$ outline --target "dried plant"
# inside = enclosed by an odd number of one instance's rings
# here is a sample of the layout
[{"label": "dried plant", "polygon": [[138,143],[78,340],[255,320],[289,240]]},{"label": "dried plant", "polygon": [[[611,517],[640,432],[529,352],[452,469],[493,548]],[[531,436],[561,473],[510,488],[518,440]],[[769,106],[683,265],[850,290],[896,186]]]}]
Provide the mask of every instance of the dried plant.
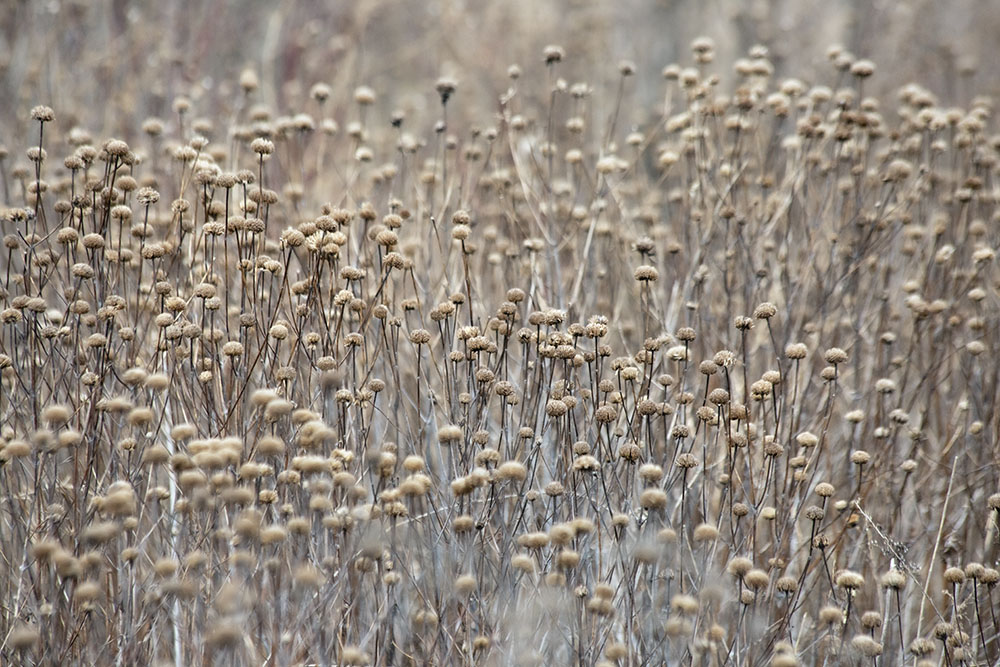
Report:
[{"label": "dried plant", "polygon": [[146,116],[113,95],[99,112],[119,116],[109,139],[87,131],[73,98],[21,109],[20,157],[4,167],[0,304],[0,662],[14,664],[193,664],[982,665],[1000,662],[997,604],[1000,504],[997,338],[1000,146],[990,97],[971,97],[958,108],[836,46],[816,83],[778,76],[769,49],[753,45],[722,78],[715,40],[699,36],[674,65],[624,61],[588,81],[573,62],[575,47],[540,46],[491,94],[446,67],[415,99],[357,79],[301,80],[277,99],[260,70],[246,67],[223,85],[230,99],[179,93],[163,117]]}]

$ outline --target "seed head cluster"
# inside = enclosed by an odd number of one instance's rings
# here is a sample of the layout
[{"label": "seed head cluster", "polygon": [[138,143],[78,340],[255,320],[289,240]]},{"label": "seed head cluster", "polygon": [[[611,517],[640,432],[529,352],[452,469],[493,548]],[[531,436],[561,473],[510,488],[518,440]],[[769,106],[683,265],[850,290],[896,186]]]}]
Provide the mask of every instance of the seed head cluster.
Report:
[{"label": "seed head cluster", "polygon": [[[698,664],[996,664],[1000,659],[996,615],[1000,531],[998,374],[991,350],[999,346],[1000,144],[991,97],[952,107],[920,85],[900,81],[893,98],[869,95],[884,70],[835,46],[824,78],[813,83],[777,76],[768,48],[754,45],[723,73],[727,45],[699,36],[676,64],[623,60],[591,80],[572,67],[577,49],[549,43],[516,66],[489,72],[507,89],[492,99],[470,99],[471,79],[447,72],[429,78],[419,100],[358,81],[300,81],[276,99],[267,71],[247,67],[223,84],[239,102],[220,107],[191,89],[148,116],[122,100],[108,100],[118,125],[91,132],[70,100],[24,106],[18,147],[3,148],[0,279],[0,664]],[[657,89],[651,105],[637,91]]]}]

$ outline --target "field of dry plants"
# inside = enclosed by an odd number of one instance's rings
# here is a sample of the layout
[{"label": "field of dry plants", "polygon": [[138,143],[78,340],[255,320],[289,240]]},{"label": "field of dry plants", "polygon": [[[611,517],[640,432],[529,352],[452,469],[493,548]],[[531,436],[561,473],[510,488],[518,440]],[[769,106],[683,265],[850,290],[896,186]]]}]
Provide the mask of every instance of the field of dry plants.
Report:
[{"label": "field of dry plants", "polygon": [[566,1],[526,17],[493,4],[479,12],[448,1],[398,11],[373,0],[331,9],[300,3],[223,3],[197,16],[189,3],[14,3],[2,36],[0,131],[0,665],[67,665],[996,665],[1000,660],[1000,519],[999,364],[1000,135],[996,79],[976,68],[991,16],[946,66],[895,62],[893,52],[931,43],[912,26],[872,39],[882,14],[840,21],[841,47],[790,30],[765,11],[713,23],[686,3],[685,28],[660,4],[624,3],[622,19]]}]

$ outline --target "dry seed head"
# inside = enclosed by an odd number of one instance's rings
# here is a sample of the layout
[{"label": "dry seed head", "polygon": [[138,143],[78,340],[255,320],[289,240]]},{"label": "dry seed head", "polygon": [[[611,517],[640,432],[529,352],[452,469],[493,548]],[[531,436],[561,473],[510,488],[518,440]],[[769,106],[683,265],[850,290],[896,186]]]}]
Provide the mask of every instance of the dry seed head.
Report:
[{"label": "dry seed head", "polygon": [[798,588],[798,582],[796,578],[791,576],[786,575],[779,578],[776,583],[776,589],[783,593],[794,593]]},{"label": "dry seed head", "polygon": [[506,461],[497,468],[497,479],[501,481],[510,480],[517,482],[523,482],[527,476],[527,469],[524,464],[518,461]]},{"label": "dry seed head", "polygon": [[42,412],[42,419],[51,426],[58,426],[66,424],[72,416],[70,408],[64,405],[48,405]]},{"label": "dry seed head", "polygon": [[612,405],[604,404],[595,411],[594,416],[596,422],[600,424],[607,424],[615,422],[618,416],[617,409]]},{"label": "dry seed head", "polygon": [[848,570],[844,570],[836,575],[835,583],[838,587],[850,590],[855,590],[861,587],[864,583],[864,578],[856,572]]},{"label": "dry seed head", "polygon": [[641,493],[639,503],[642,508],[648,510],[663,510],[667,504],[667,496],[665,492],[658,488],[647,488]]},{"label": "dry seed head", "polygon": [[753,563],[749,558],[743,557],[736,557],[730,561],[727,567],[729,573],[741,579],[749,572],[753,569]]},{"label": "dry seed head", "polygon": [[882,645],[869,635],[865,634],[859,634],[854,637],[851,642],[852,647],[866,657],[873,658],[882,654],[883,649]]},{"label": "dry seed head", "polygon": [[310,90],[310,97],[318,102],[322,104],[324,102],[332,95],[332,89],[327,83],[319,82],[314,84]]},{"label": "dry seed head", "polygon": [[803,343],[792,343],[785,347],[785,354],[787,358],[794,360],[799,360],[805,358],[808,353],[808,349]]},{"label": "dry seed head", "polygon": [[867,611],[862,616],[862,626],[869,630],[881,627],[883,621],[882,616],[878,611]]},{"label": "dry seed head", "polygon": [[560,62],[564,58],[565,53],[562,47],[555,45],[546,45],[543,50],[543,57],[545,64],[550,65]]},{"label": "dry seed head", "polygon": [[638,471],[640,478],[649,484],[653,484],[661,480],[663,476],[663,470],[659,465],[653,464],[643,464]]},{"label": "dry seed head", "polygon": [[465,574],[456,578],[455,583],[455,589],[460,595],[467,596],[476,590],[477,586],[477,582],[474,576],[470,574]]},{"label": "dry seed head", "polygon": [[321,571],[313,565],[307,563],[297,567],[293,574],[293,580],[296,588],[305,589],[316,589],[323,585],[325,578]]},{"label": "dry seed head", "polygon": [[757,319],[767,320],[775,316],[777,312],[777,308],[773,303],[767,302],[763,302],[756,307],[752,315]]},{"label": "dry seed head", "polygon": [[771,383],[764,380],[759,380],[752,383],[750,388],[751,396],[756,400],[762,400],[771,394],[772,388]]},{"label": "dry seed head", "polygon": [[966,577],[965,573],[961,568],[955,567],[950,567],[945,570],[943,575],[945,582],[954,586],[959,586],[965,582]]},{"label": "dry seed head", "polygon": [[411,455],[405,458],[403,462],[403,466],[406,471],[412,474],[413,473],[423,472],[425,468],[425,461],[421,456]]},{"label": "dry seed head", "polygon": [[375,103],[376,99],[376,94],[374,90],[368,86],[358,86],[354,92],[354,101],[361,106],[369,106]]},{"label": "dry seed head", "polygon": [[934,634],[936,638],[943,641],[951,637],[955,633],[955,628],[953,624],[946,622],[938,622],[934,628]]},{"label": "dry seed head", "polygon": [[538,549],[542,548],[548,544],[550,539],[549,533],[541,532],[533,532],[524,534],[518,537],[517,541],[520,546],[530,549]]},{"label": "dry seed head", "polygon": [[358,647],[348,645],[343,648],[340,655],[340,661],[343,665],[356,666],[368,665],[371,661],[369,654]]},{"label": "dry seed head", "polygon": [[470,531],[475,527],[475,521],[470,515],[461,515],[456,517],[452,524],[453,529],[457,533],[462,533]]},{"label": "dry seed head", "polygon": [[32,107],[30,114],[31,118],[42,123],[54,121],[55,116],[54,111],[50,107],[42,105]]},{"label": "dry seed head", "polygon": [[834,347],[826,350],[824,354],[824,358],[827,363],[833,365],[842,364],[846,362],[848,358],[847,352],[840,348]]},{"label": "dry seed head", "polygon": [[678,456],[675,463],[679,468],[688,469],[696,467],[699,464],[697,459],[692,453],[685,453]]},{"label": "dry seed head", "polygon": [[239,77],[239,85],[246,95],[255,91],[259,86],[259,80],[256,71],[249,67],[242,70]]},{"label": "dry seed head", "polygon": [[[697,336],[695,330],[690,327],[682,327],[677,330],[675,336],[679,342],[690,343],[695,341]],[[723,365],[717,360],[714,362],[719,365]]]},{"label": "dry seed head", "polygon": [[745,574],[744,581],[749,588],[758,589],[768,586],[769,578],[766,572],[760,569],[754,568]]},{"label": "dry seed head", "polygon": [[263,456],[275,456],[284,454],[285,450],[285,444],[278,436],[262,436],[257,443],[257,452]]},{"label": "dry seed head", "polygon": [[561,400],[553,400],[548,401],[546,405],[546,413],[549,417],[556,418],[564,416],[568,411],[566,404]]},{"label": "dry seed head", "polygon": [[531,557],[525,554],[517,554],[512,557],[511,562],[512,567],[522,572],[530,573],[534,571],[535,562]]},{"label": "dry seed head", "polygon": [[614,615],[614,606],[610,600],[603,599],[594,597],[588,600],[586,607],[589,612],[599,616],[608,617]]},{"label": "dry seed head", "polygon": [[103,596],[103,592],[99,584],[93,581],[83,581],[78,584],[73,594],[74,603],[89,603],[94,601]]},{"label": "dry seed head", "polygon": [[244,351],[244,346],[239,341],[227,341],[222,347],[223,354],[229,357],[237,357],[243,355]]},{"label": "dry seed head", "polygon": [[642,265],[634,270],[634,279],[640,282],[655,282],[659,277],[659,272],[655,267],[648,265]]},{"label": "dry seed head", "polygon": [[966,565],[964,569],[966,576],[974,580],[980,579],[985,571],[984,567],[981,563],[973,562]]},{"label": "dry seed head", "polygon": [[576,535],[576,528],[572,522],[564,522],[552,526],[549,531],[548,538],[554,545],[559,545],[564,546],[569,544]]},{"label": "dry seed head", "polygon": [[285,540],[287,536],[287,531],[282,525],[270,525],[262,528],[259,533],[259,539],[262,545],[270,545],[279,543]]},{"label": "dry seed head", "polygon": [[910,645],[909,649],[910,653],[916,656],[924,656],[929,655],[934,652],[935,648],[934,642],[926,638],[916,638]]},{"label": "dry seed head", "polygon": [[835,492],[835,488],[830,484],[826,482],[821,482],[817,484],[814,490],[817,495],[823,498],[827,498],[832,496]]},{"label": "dry seed head", "polygon": [[16,651],[24,651],[28,649],[39,642],[40,634],[36,626],[27,624],[17,624],[11,631],[7,640],[12,648]]},{"label": "dry seed head", "polygon": [[588,454],[584,454],[577,457],[573,462],[573,470],[580,472],[595,472],[601,468],[600,462],[594,457]]},{"label": "dry seed head", "polygon": [[819,617],[821,622],[828,625],[833,625],[843,623],[843,611],[838,607],[830,605],[822,608],[819,613]]},{"label": "dry seed head", "polygon": [[859,60],[850,65],[850,70],[853,75],[859,78],[866,78],[871,76],[875,70],[875,66],[873,62],[869,60]]},{"label": "dry seed head", "polygon": [[465,436],[460,426],[452,425],[445,425],[438,429],[438,439],[440,443],[445,445],[460,441]]},{"label": "dry seed head", "polygon": [[46,563],[61,551],[60,543],[52,539],[44,538],[32,543],[30,552],[32,556],[42,563]]},{"label": "dry seed head", "polygon": [[808,431],[800,432],[796,437],[796,441],[801,447],[806,448],[816,447],[820,439],[814,434]]},{"label": "dry seed head", "polygon": [[573,569],[580,563],[580,554],[574,550],[564,548],[557,553],[555,561],[558,567],[565,569]]},{"label": "dry seed head", "polygon": [[695,542],[705,542],[714,541],[719,536],[719,531],[717,527],[708,523],[702,523],[695,527],[693,534],[693,538]]},{"label": "dry seed head", "polygon": [[863,450],[855,450],[850,457],[851,462],[857,465],[861,466],[867,464],[871,459],[870,455],[867,451]]},{"label": "dry seed head", "polygon": [[271,155],[274,150],[274,143],[266,138],[258,137],[252,141],[250,146],[251,150],[262,158]]}]

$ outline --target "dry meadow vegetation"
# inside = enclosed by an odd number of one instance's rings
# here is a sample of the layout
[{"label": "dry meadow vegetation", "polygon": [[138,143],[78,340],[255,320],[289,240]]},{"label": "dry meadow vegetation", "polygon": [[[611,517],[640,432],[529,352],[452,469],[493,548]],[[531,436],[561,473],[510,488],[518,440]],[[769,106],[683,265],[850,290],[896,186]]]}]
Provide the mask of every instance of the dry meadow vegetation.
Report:
[{"label": "dry meadow vegetation", "polygon": [[[541,10],[534,22],[492,6],[480,14],[443,2],[397,16],[375,1],[329,11],[284,3],[187,17],[182,3],[15,3],[5,34],[0,291],[0,664],[325,665],[996,665],[1000,659],[999,364],[1000,131],[989,81],[966,59],[950,71],[896,66],[891,47],[913,48],[905,32],[867,48],[866,34],[797,61],[792,37],[751,24],[710,38],[673,24],[674,54],[627,47],[601,12]],[[577,32],[545,31],[562,20],[581,22]]]}]

